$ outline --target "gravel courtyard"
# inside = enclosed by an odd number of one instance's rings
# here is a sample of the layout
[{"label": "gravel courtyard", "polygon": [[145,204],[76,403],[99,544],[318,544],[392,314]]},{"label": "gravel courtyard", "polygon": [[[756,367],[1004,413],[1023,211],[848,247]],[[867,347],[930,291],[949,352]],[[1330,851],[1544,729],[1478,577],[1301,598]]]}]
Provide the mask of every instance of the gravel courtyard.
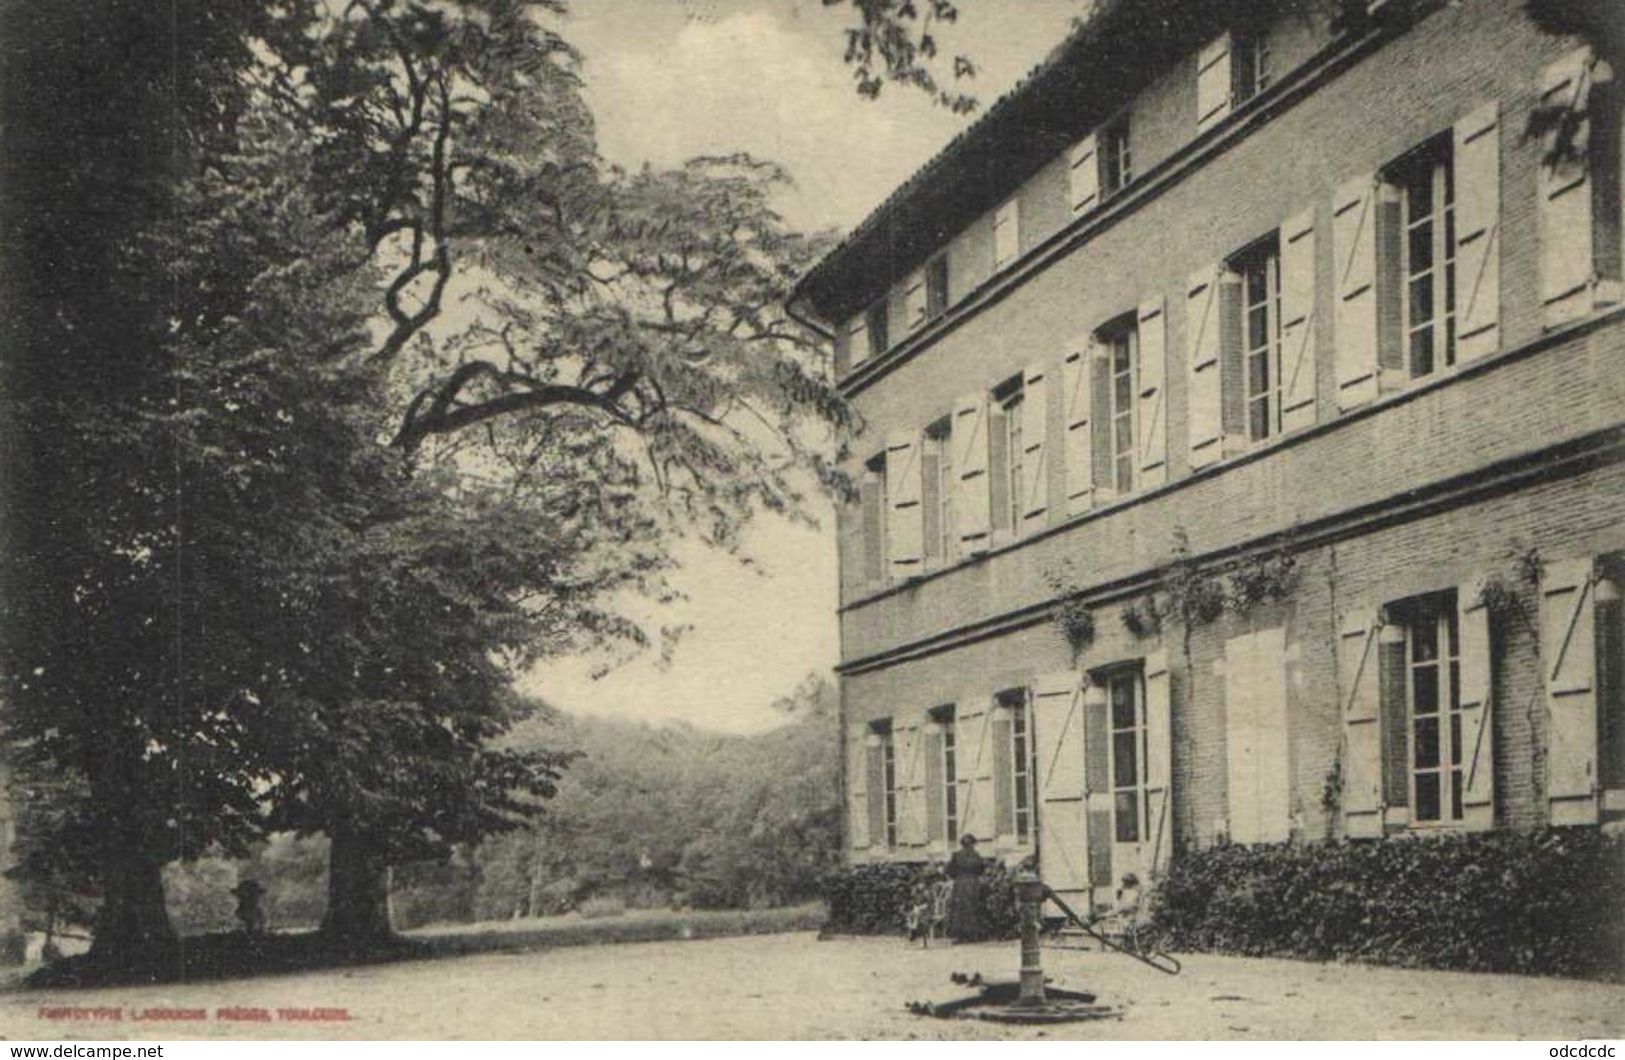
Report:
[{"label": "gravel courtyard", "polygon": [[[803,933],[742,938],[624,944],[482,955],[192,986],[0,992],[0,1032],[13,1039],[202,1037],[555,1039],[1038,1038],[1123,1039],[1616,1038],[1625,1036],[1625,985],[1191,955],[1181,976],[1172,978],[1110,953],[1046,950],[1046,969],[1059,985],[1092,989],[1101,1003],[1122,1007],[1121,1019],[1051,1028],[1006,1028],[969,1020],[944,1021],[911,1016],[903,1004],[912,999],[948,1000],[965,992],[947,981],[951,971],[979,971],[991,978],[1014,978],[1017,954],[1014,943],[923,949],[892,939],[817,939]],[[54,1005],[118,1010],[120,1023],[43,1017]],[[207,1010],[207,1021],[135,1020],[138,1014],[163,1009]],[[264,1010],[272,1022],[221,1020],[218,1009]],[[317,1009],[344,1009],[348,1021],[310,1020]]]}]

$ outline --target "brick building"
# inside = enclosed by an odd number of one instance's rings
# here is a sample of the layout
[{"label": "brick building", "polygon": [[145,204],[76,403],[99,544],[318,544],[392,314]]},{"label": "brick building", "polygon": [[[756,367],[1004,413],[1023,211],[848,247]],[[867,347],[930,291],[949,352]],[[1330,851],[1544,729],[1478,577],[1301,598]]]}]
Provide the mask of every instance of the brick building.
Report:
[{"label": "brick building", "polygon": [[[1619,587],[1625,572],[1625,315],[1621,303],[1621,93],[1590,45],[1537,29],[1520,0],[1338,4],[1122,0],[1106,3],[1033,74],[891,196],[800,284],[791,306],[833,334],[840,384],[866,424],[851,465],[862,495],[840,518],[843,751],[851,861],[942,859],[965,831],[1009,861],[1035,853],[1056,890],[1103,903],[1126,873],[1155,876],[1178,852],[1222,842],[1263,843],[1604,822],[1625,815],[1625,649]],[[1529,136],[1536,111],[1555,119],[1556,134]],[[1069,639],[1054,620],[1062,599],[1076,621]]]}]

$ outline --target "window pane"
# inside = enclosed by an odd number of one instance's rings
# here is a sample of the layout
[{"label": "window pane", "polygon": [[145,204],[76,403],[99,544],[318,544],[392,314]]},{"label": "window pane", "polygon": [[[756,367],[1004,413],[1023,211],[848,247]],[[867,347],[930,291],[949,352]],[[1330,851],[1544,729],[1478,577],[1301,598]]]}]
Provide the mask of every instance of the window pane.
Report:
[{"label": "window pane", "polygon": [[1268,397],[1249,402],[1249,438],[1253,440],[1259,440],[1269,437],[1269,410]]},{"label": "window pane", "polygon": [[1432,373],[1435,361],[1434,354],[1433,331],[1430,326],[1411,333],[1411,370],[1413,374],[1420,376]]},{"label": "window pane", "polygon": [[1433,277],[1429,274],[1417,278],[1410,284],[1410,320],[1413,327],[1433,320]]},{"label": "window pane", "polygon": [[1409,270],[1412,275],[1428,270],[1432,266],[1434,258],[1433,233],[1433,222],[1422,222],[1409,230]]},{"label": "window pane", "polygon": [[1133,388],[1132,375],[1125,372],[1114,377],[1114,398],[1115,408],[1120,411],[1125,410],[1131,407],[1133,395]]},{"label": "window pane", "polygon": [[1439,776],[1436,772],[1428,774],[1418,774],[1415,779],[1416,787],[1416,817],[1418,821],[1438,821],[1440,814],[1440,803]]},{"label": "window pane", "polygon": [[1114,805],[1115,837],[1118,842],[1135,842],[1139,840],[1138,799],[1137,792],[1117,792]]},{"label": "window pane", "polygon": [[1437,658],[1438,645],[1436,624],[1432,616],[1428,615],[1420,618],[1415,624],[1412,631],[1413,659],[1418,662],[1432,661]]},{"label": "window pane", "polygon": [[1452,819],[1459,819],[1463,816],[1462,799],[1462,788],[1463,780],[1461,772],[1458,770],[1451,773],[1451,813]]},{"label": "window pane", "polygon": [[1126,787],[1136,785],[1138,781],[1136,755],[1136,734],[1131,731],[1115,734],[1113,738],[1114,770],[1114,787]]},{"label": "window pane", "polygon": [[1462,761],[1461,739],[1462,735],[1461,715],[1453,712],[1450,716],[1450,761],[1452,765],[1459,766]]},{"label": "window pane", "polygon": [[1413,669],[1413,713],[1417,715],[1430,715],[1438,712],[1438,672],[1434,666],[1424,666]]},{"label": "window pane", "polygon": [[1255,395],[1267,392],[1269,388],[1269,357],[1261,354],[1248,357],[1248,392]]},{"label": "window pane", "polygon": [[1436,768],[1439,763],[1439,723],[1437,717],[1417,718],[1414,725],[1415,733],[1414,752],[1416,769]]},{"label": "window pane", "polygon": [[1126,729],[1134,727],[1136,723],[1134,704],[1133,689],[1128,680],[1118,679],[1111,682],[1112,712],[1112,728],[1117,729]]},{"label": "window pane", "polygon": [[1115,432],[1114,448],[1118,454],[1129,454],[1133,448],[1133,426],[1131,417],[1124,416],[1116,419],[1114,426]]}]

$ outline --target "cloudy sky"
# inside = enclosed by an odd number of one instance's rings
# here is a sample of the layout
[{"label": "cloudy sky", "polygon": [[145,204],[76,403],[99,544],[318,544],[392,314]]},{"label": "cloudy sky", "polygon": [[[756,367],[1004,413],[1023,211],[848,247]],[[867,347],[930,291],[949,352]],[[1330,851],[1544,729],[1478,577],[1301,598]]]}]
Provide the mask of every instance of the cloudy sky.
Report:
[{"label": "cloudy sky", "polygon": [[[888,87],[876,102],[858,99],[842,57],[850,4],[827,7],[819,0],[575,0],[563,32],[584,53],[588,95],[597,118],[601,152],[623,167],[671,166],[697,154],[747,152],[785,164],[797,183],[779,207],[797,227],[850,229],[969,121],[932,104],[922,94]],[[685,555],[679,582],[691,598],[659,619],[693,625],[668,667],[640,658],[595,681],[589,674],[597,660],[569,660],[528,676],[526,686],[566,710],[657,720],[683,718],[702,726],[738,731],[761,730],[782,721],[770,707],[811,671],[828,672],[838,659],[833,519],[816,531],[764,522],[747,539],[760,571],[698,552]],[[979,69],[972,88],[985,106],[1044,58],[1088,5],[1087,0],[962,0],[960,22],[938,33],[942,55],[969,54]]]}]

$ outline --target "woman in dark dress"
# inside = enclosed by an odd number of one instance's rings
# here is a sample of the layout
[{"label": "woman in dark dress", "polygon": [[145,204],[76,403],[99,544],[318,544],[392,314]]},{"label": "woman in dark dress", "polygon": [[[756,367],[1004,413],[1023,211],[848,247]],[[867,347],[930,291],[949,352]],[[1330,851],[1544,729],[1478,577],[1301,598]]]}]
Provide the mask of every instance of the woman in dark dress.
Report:
[{"label": "woman in dark dress", "polygon": [[949,904],[946,932],[954,941],[967,942],[980,940],[985,933],[984,920],[983,875],[985,860],[975,852],[976,839],[968,833],[961,840],[961,848],[950,857],[946,872],[953,882]]}]

